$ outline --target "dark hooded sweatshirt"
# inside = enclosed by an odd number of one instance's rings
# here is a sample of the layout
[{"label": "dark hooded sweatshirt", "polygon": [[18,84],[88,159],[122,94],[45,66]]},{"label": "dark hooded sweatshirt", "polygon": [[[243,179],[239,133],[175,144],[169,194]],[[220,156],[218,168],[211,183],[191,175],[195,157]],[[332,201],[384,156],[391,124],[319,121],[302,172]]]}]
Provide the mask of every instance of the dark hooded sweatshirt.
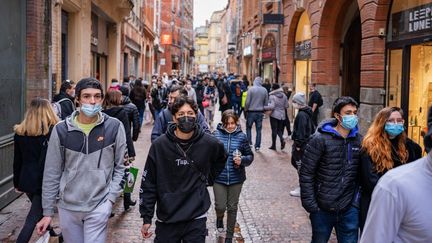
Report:
[{"label": "dark hooded sweatshirt", "polygon": [[210,182],[219,175],[224,168],[227,156],[224,149],[224,145],[211,135],[204,132],[199,126],[195,129],[194,134],[189,140],[182,140],[176,137],[174,132],[176,128],[176,124],[170,124],[166,133],[161,136],[154,141],[151,146],[143,173],[140,195],[141,202],[140,207],[140,213],[145,224],[150,224],[154,214],[155,204],[157,204],[157,209],[156,213],[158,220],[167,223],[183,222],[192,220],[205,214],[208,210],[211,204],[209,194],[206,187],[206,179]]}]

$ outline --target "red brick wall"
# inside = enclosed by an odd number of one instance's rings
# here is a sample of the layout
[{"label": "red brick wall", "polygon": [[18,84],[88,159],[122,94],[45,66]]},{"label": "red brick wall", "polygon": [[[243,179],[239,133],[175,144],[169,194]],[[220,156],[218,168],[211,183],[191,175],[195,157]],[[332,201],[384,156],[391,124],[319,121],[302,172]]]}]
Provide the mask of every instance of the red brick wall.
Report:
[{"label": "red brick wall", "polygon": [[49,85],[48,68],[49,70],[48,61],[48,49],[50,32],[49,34],[49,16],[46,15],[50,9],[46,4],[47,0],[28,0],[26,8],[26,83],[26,95],[27,107],[33,97],[38,97],[49,98]]},{"label": "red brick wall", "polygon": [[385,87],[385,38],[380,38],[378,35],[380,27],[386,29],[387,19],[391,1],[389,0],[370,1],[362,0],[358,0],[362,25],[362,48],[361,71],[361,87]]},{"label": "red brick wall", "polygon": [[[340,50],[341,23],[345,16],[345,11],[351,2],[348,0],[327,0],[319,1],[305,0],[304,6],[310,18],[312,31],[312,81],[321,84],[331,84],[335,85],[339,84]],[[362,46],[361,69],[361,87],[384,87],[385,59],[385,39],[378,36],[379,29],[386,27],[388,11],[391,0],[357,0],[359,7],[362,26]],[[283,27],[281,54],[281,80],[286,80],[292,83],[293,69],[293,53],[295,33],[301,12],[296,12],[292,1],[288,0],[283,0],[283,11],[285,18],[285,23]]]}]

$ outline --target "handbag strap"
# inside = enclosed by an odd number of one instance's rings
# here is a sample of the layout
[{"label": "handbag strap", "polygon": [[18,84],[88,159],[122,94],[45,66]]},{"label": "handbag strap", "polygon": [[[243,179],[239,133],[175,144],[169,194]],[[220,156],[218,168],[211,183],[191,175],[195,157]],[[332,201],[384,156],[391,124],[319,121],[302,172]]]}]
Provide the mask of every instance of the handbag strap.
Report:
[{"label": "handbag strap", "polygon": [[208,181],[207,178],[197,166],[193,160],[187,155],[187,153],[193,145],[194,143],[191,144],[186,151],[177,143],[176,142],[176,146],[177,148],[190,163],[191,167],[195,170],[194,171],[198,173],[199,177],[203,182],[207,184]]}]

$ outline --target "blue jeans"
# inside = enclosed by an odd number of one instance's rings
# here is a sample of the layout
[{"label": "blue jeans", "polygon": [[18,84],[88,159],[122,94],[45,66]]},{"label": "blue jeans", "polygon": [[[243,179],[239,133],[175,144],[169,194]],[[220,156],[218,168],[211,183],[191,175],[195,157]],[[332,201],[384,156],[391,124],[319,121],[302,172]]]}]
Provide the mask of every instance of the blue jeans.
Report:
[{"label": "blue jeans", "polygon": [[348,210],[342,213],[321,211],[311,213],[310,218],[312,226],[312,243],[327,243],[330,237],[333,227],[335,227],[337,237],[337,241],[343,243],[357,243],[358,239],[359,229],[359,209],[355,207],[351,206]]},{"label": "blue jeans", "polygon": [[259,112],[249,111],[251,112],[247,112],[247,120],[246,124],[247,130],[247,136],[250,146],[252,143],[252,136],[251,131],[253,124],[254,123],[255,123],[256,131],[256,137],[255,148],[260,148],[261,146],[261,135],[263,116],[263,112]]},{"label": "blue jeans", "polygon": [[139,115],[139,120],[140,126],[141,128],[143,123],[144,113],[145,109],[138,109]]}]

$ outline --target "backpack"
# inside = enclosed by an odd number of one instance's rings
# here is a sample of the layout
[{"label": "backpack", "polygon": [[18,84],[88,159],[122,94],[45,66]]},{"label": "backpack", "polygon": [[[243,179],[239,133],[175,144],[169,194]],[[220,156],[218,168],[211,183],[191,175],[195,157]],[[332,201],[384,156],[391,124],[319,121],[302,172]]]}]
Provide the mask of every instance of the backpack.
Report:
[{"label": "backpack", "polygon": [[235,89],[235,93],[237,97],[240,97],[241,95],[241,88],[239,84],[236,84]]},{"label": "backpack", "polygon": [[62,119],[62,110],[61,103],[65,101],[68,101],[72,103],[73,105],[73,102],[68,98],[64,98],[60,99],[60,100],[56,102],[52,102],[51,104],[54,112],[61,121]]}]

